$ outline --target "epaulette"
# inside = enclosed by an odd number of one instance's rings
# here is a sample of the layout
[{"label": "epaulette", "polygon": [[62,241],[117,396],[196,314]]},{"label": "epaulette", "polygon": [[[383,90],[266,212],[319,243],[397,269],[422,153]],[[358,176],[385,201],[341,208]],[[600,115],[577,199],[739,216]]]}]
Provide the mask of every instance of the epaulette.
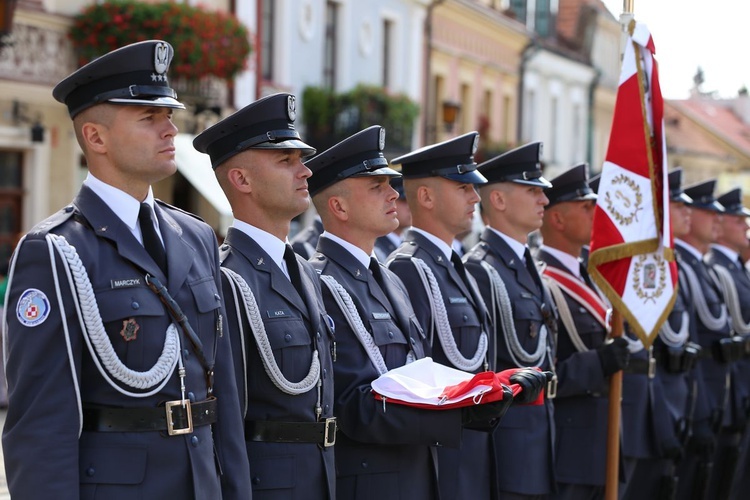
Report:
[{"label": "epaulette", "polygon": [[159,199],[153,200],[160,205],[166,208],[180,212],[184,214],[192,217],[200,221],[205,223],[204,219],[199,216],[195,214],[175,206],[169,204]]},{"label": "epaulette", "polygon": [[480,242],[472,248],[471,251],[466,254],[467,261],[482,261],[486,256],[489,250],[489,245],[485,242]]},{"label": "epaulette", "polygon": [[41,239],[45,238],[48,233],[53,229],[60,226],[77,213],[75,206],[71,204],[66,206],[51,216],[35,225],[27,234],[26,238]]},{"label": "epaulette", "polygon": [[413,256],[419,248],[419,246],[415,241],[410,241],[404,243],[400,246],[389,260],[401,258],[412,258]]}]

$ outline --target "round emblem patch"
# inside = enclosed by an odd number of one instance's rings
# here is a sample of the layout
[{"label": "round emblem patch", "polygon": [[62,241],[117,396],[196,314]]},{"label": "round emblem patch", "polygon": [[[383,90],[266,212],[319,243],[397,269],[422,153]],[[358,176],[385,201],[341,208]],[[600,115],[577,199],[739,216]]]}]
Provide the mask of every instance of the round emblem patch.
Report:
[{"label": "round emblem patch", "polygon": [[50,311],[50,304],[46,295],[41,290],[30,288],[23,292],[18,302],[16,311],[19,322],[28,327],[34,327],[43,323],[49,315]]}]

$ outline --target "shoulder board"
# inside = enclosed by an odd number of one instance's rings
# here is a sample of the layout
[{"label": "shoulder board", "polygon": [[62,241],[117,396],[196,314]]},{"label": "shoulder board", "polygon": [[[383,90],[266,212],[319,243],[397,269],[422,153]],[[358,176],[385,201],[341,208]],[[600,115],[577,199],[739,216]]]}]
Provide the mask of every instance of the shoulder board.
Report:
[{"label": "shoulder board", "polygon": [[484,260],[488,252],[489,248],[488,244],[484,242],[480,242],[465,254],[468,261],[479,261]]},{"label": "shoulder board", "polygon": [[184,214],[194,218],[200,221],[205,223],[205,221],[199,216],[193,213],[187,211],[178,207],[171,205],[159,199],[155,199],[154,201],[164,208],[169,210],[173,210]]},{"label": "shoulder board", "polygon": [[390,260],[394,259],[403,258],[411,258],[416,252],[419,248],[419,244],[413,241],[409,241],[401,244],[396,250]]},{"label": "shoulder board", "polygon": [[77,213],[75,206],[71,204],[65,207],[49,217],[35,225],[27,234],[27,238],[44,238],[47,233],[60,226]]}]

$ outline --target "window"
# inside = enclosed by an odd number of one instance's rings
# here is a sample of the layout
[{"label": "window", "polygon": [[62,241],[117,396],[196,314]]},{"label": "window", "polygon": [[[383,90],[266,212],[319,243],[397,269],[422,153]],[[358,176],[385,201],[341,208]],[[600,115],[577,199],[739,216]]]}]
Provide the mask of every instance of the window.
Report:
[{"label": "window", "polygon": [[273,41],[274,37],[274,18],[275,11],[274,4],[274,0],[262,0],[261,6],[260,41],[261,75],[264,80],[273,81],[273,75],[274,45]]},{"label": "window", "polygon": [[550,0],[534,0],[536,4],[534,11],[534,29],[540,36],[545,37],[549,36],[553,34],[553,21],[550,3]]},{"label": "window", "polygon": [[23,184],[22,171],[23,153],[16,151],[0,151],[0,262],[8,262],[21,231],[21,213],[23,198]]},{"label": "window", "polygon": [[511,8],[517,20],[525,24],[526,24],[527,10],[527,0],[511,0],[510,3]]},{"label": "window", "polygon": [[393,55],[393,42],[392,40],[394,28],[394,21],[386,19],[383,22],[383,39],[382,62],[382,86],[387,89],[392,86],[392,82],[391,67]]},{"label": "window", "polygon": [[338,3],[329,0],[326,4],[326,22],[325,29],[324,52],[323,79],[323,86],[327,88],[335,90],[336,80],[336,66],[337,38],[336,27],[338,24]]}]

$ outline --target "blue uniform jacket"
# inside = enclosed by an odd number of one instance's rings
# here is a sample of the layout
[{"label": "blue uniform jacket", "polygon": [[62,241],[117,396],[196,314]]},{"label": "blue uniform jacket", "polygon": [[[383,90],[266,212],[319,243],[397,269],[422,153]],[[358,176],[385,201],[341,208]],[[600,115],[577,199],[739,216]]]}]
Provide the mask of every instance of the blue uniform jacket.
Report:
[{"label": "blue uniform jacket", "polygon": [[[278,366],[287,380],[294,382],[302,380],[309,372],[314,348],[318,349],[321,365],[321,419],[334,416],[332,356],[333,341],[325,316],[318,276],[307,262],[298,257],[304,292],[302,297],[282,271],[253,239],[235,228],[230,228],[221,250],[222,266],[234,271],[244,278],[254,295]],[[335,476],[334,449],[313,443],[287,443],[246,441],[254,499],[275,498],[335,498]],[[290,395],[277,388],[267,374],[259,354],[257,345],[244,308],[240,307],[239,316],[234,306],[233,292],[224,278],[230,332],[234,349],[237,384],[246,421],[316,422],[315,408],[318,401],[318,390],[314,388],[300,395]],[[243,324],[244,342],[239,336],[239,320]]]},{"label": "blue uniform jacket", "polygon": [[[589,350],[585,352],[579,352],[574,345],[569,334],[562,321],[558,321],[558,329],[556,371],[559,379],[557,397],[554,402],[556,429],[556,480],[566,483],[605,486],[605,476],[609,381],[604,375],[597,348],[603,345],[607,335],[605,327],[599,322],[577,301],[563,291],[566,303],[571,313],[578,335]],[[537,257],[548,266],[569,272],[561,262],[542,249]]]},{"label": "blue uniform jacket", "polygon": [[[216,238],[211,228],[189,214],[159,202],[155,207],[168,258],[168,280],[119,218],[87,186],[82,188],[72,204],[35,227],[18,248],[7,306],[7,374],[10,391],[10,403],[3,438],[5,462],[10,492],[14,499],[67,498],[72,499],[193,498],[209,500],[220,498],[250,498],[246,452],[236,439],[242,428],[228,336],[220,318],[224,315],[221,295]],[[215,395],[218,399],[218,423],[196,427],[193,433],[168,437],[165,432],[80,432],[79,397],[84,405],[131,408],[155,407],[182,397],[176,369],[163,387],[151,396],[138,398],[123,395],[104,380],[86,347],[67,276],[58,254],[50,254],[45,234],[59,234],[75,247],[91,282],[103,325],[118,358],[131,370],[146,371],[154,365],[163,348],[167,329],[172,320],[159,298],[145,284],[143,269],[162,280],[198,335],[208,360],[215,360]],[[186,335],[180,333],[185,371],[186,396],[195,402],[207,399],[206,373]],[[42,306],[37,314],[47,318],[33,327],[20,323],[19,298],[33,288],[48,298],[48,313]],[[126,342],[126,326],[135,331],[135,337]],[[59,288],[55,287],[54,274],[59,278]],[[69,328],[69,338],[64,332],[64,323]]]},{"label": "blue uniform jacket", "polygon": [[[379,374],[327,287],[322,285],[326,308],[336,324],[337,359],[334,365],[336,402],[335,408],[341,427],[336,446],[336,458],[338,474],[337,492],[340,498],[402,498],[431,500],[437,496],[436,455],[429,445],[438,444],[458,448],[461,436],[461,410],[434,411],[393,404],[384,405],[373,397],[370,384]],[[322,236],[310,263],[322,274],[332,276],[351,296],[363,323],[378,347],[388,368],[404,366],[410,349],[419,358],[424,356],[422,328],[418,324],[406,291],[399,278],[381,265],[385,289],[380,288],[368,269],[339,244]]]},{"label": "blue uniform jacket", "polygon": [[[554,456],[555,425],[553,402],[545,398],[544,405],[532,406],[511,406],[494,433],[495,452],[497,456],[499,489],[503,491],[529,495],[541,495],[550,493],[555,489]],[[544,320],[542,309],[542,295],[525,265],[505,241],[491,229],[486,228],[481,235],[479,243],[465,254],[466,268],[474,277],[488,307],[496,307],[491,302],[491,282],[480,262],[485,261],[496,270],[507,288],[518,338],[525,351],[534,352],[540,339],[539,332]],[[496,371],[517,367],[510,356],[501,327],[498,323],[493,329],[497,344]],[[551,369],[549,356],[544,356],[543,370]]]},{"label": "blue uniform jacket", "polygon": [[[709,356],[713,351],[714,343],[722,338],[728,337],[730,333],[730,327],[728,322],[717,331],[708,329],[696,315],[695,321],[698,341],[702,347],[704,356],[700,359],[698,364],[702,374],[705,387],[705,393],[711,422],[718,430],[718,424],[729,425],[731,421],[731,412],[724,400],[730,398],[728,393],[730,389],[727,376],[730,372],[729,366]],[[724,300],[715,283],[708,272],[708,268],[704,262],[697,259],[693,253],[676,243],[675,247],[681,258],[681,262],[693,269],[698,279],[708,307],[712,315],[717,316],[721,307],[724,307]]]},{"label": "blue uniform jacket", "polygon": [[[411,257],[422,259],[433,271],[443,298],[454,339],[463,356],[470,358],[476,353],[481,331],[486,331],[489,336],[488,354],[492,352],[494,343],[487,320],[486,310],[476,290],[468,290],[450,262],[439,248],[421,234],[408,230],[401,245],[391,256],[388,266],[402,281],[406,287],[419,323],[425,330],[431,350],[430,354],[434,361],[452,366],[443,351],[439,340],[430,333],[432,322],[430,301]],[[467,429],[463,431],[460,450],[444,447],[438,450],[440,476],[440,493],[442,499],[467,498],[489,498],[496,488],[492,435],[488,433]],[[494,369],[490,356],[489,369]],[[484,371],[482,366],[476,372]]]},{"label": "blue uniform jacket", "polygon": [[[726,410],[731,413],[731,424],[739,429],[745,427],[750,407],[750,358],[746,357],[731,365],[731,388],[730,407]],[[705,256],[706,263],[711,266],[722,266],[728,270],[735,284],[743,323],[748,323],[750,319],[750,275],[738,262],[730,260],[725,253],[712,248]]]}]

